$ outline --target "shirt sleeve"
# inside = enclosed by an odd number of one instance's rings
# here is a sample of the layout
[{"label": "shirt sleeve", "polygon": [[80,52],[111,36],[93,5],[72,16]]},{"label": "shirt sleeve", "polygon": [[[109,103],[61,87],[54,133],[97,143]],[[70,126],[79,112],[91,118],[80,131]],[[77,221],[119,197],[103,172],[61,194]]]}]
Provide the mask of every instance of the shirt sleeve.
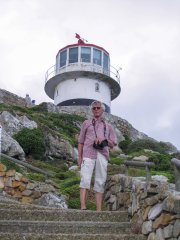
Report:
[{"label": "shirt sleeve", "polygon": [[78,143],[83,144],[84,144],[86,132],[87,126],[87,121],[88,120],[84,121],[81,127],[80,134],[79,133]]},{"label": "shirt sleeve", "polygon": [[108,140],[112,141],[115,147],[117,144],[117,137],[115,133],[115,131],[111,125],[110,124],[108,125],[109,129],[109,139]]}]

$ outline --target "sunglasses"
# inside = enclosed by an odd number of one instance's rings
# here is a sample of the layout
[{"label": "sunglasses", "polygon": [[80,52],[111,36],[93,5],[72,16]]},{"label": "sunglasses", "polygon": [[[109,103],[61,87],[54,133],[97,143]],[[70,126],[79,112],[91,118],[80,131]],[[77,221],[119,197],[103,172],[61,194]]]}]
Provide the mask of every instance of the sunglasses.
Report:
[{"label": "sunglasses", "polygon": [[102,108],[100,107],[94,107],[91,109],[96,110],[100,110]]}]

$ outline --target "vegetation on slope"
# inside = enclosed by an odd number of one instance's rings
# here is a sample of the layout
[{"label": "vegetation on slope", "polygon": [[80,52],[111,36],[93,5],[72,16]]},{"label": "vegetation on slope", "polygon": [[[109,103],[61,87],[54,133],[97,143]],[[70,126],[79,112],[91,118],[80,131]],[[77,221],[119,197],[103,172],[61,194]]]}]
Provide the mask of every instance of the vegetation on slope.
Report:
[{"label": "vegetation on slope", "polygon": [[[77,147],[77,140],[76,136],[79,132],[79,128],[81,124],[85,119],[84,117],[74,115],[58,113],[49,113],[45,111],[43,104],[41,104],[32,108],[25,108],[17,106],[8,106],[4,104],[0,104],[0,111],[6,110],[13,114],[26,115],[29,119],[33,120],[38,124],[38,128],[32,130],[24,129],[14,136],[23,148],[28,157],[27,160],[32,164],[43,169],[47,170],[53,174],[52,180],[54,181],[57,187],[62,194],[66,195],[68,204],[70,208],[80,208],[79,195],[79,183],[80,179],[78,174],[68,170],[69,166],[76,163],[68,162],[68,160],[56,159],[49,161],[43,161],[43,158],[45,150],[45,135],[49,132],[53,134],[57,134],[60,138],[67,139],[72,145]],[[145,155],[145,156],[149,157],[149,161],[155,162],[155,167],[152,167],[151,174],[156,175],[162,175],[167,176],[170,182],[174,182],[174,175],[170,160],[174,155],[166,154],[166,146],[150,139],[133,141],[127,136],[125,136],[125,140],[120,142],[119,146],[128,157],[127,160],[131,160],[135,156]],[[124,162],[126,160],[117,153],[111,153],[111,155],[108,174],[112,175],[120,172]],[[23,173],[29,178],[38,181],[44,181],[45,179],[44,175],[32,172],[28,170]],[[129,176],[145,176],[145,169],[129,168]],[[88,209],[95,209],[95,201],[92,189],[89,194],[90,196],[88,203]],[[10,168],[13,168],[22,173],[22,168],[20,168],[15,164],[8,162],[4,158],[1,162],[6,161],[6,165],[8,164]],[[146,151],[143,149],[148,149],[153,151]],[[33,139],[33,141],[29,141],[29,139]]]}]

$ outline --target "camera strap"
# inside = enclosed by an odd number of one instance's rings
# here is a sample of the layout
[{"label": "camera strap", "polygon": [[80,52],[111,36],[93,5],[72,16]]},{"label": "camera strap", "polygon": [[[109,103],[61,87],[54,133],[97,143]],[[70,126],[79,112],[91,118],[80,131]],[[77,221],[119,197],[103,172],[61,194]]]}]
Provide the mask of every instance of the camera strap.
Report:
[{"label": "camera strap", "polygon": [[[97,138],[97,135],[95,127],[95,118],[94,120],[93,118],[92,123],[94,130],[96,138]],[[105,120],[101,120],[104,126],[104,136],[106,139],[106,125],[104,121]]]}]

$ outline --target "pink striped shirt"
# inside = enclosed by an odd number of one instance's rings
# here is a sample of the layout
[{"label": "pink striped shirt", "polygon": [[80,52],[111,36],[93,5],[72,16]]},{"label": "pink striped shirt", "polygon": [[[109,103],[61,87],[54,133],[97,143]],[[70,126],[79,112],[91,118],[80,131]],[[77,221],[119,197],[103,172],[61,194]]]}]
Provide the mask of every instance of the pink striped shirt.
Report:
[{"label": "pink striped shirt", "polygon": [[[112,127],[109,123],[105,122],[102,121],[102,119],[98,120],[95,119],[95,127],[95,131],[94,131],[94,127],[92,121],[93,120],[85,120],[82,125],[80,133],[78,142],[84,145],[83,148],[83,157],[91,158],[92,159],[96,159],[97,157],[97,151],[98,151],[103,155],[104,155],[107,160],[109,159],[109,147],[104,147],[103,150],[101,150],[93,148],[93,144],[96,138],[96,135],[97,133],[97,137],[101,139],[106,139],[112,141],[112,142],[115,146],[117,143],[117,139],[114,131]],[[104,122],[106,126],[106,132],[104,137],[104,135]],[[95,134],[95,132],[96,130],[96,134]]]}]

